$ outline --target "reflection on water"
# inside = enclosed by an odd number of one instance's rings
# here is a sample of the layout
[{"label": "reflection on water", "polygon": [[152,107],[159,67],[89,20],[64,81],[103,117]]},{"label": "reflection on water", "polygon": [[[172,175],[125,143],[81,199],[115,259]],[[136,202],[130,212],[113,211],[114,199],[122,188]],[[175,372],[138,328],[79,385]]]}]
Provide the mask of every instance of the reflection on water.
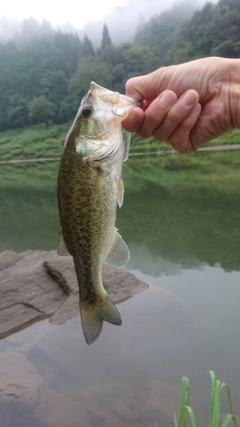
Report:
[{"label": "reflection on water", "polygon": [[[80,319],[76,318],[58,327],[51,325],[46,321],[37,324],[0,342],[0,356],[6,355],[11,360],[12,355],[20,355],[14,362],[16,373],[25,370],[31,372],[34,397],[21,401],[0,399],[1,420],[4,418],[4,427],[51,427],[95,427],[153,426],[156,419],[166,427],[173,424],[173,410],[178,411],[180,400],[181,376],[186,375],[190,377],[191,401],[201,425],[206,425],[205,415],[209,413],[208,407],[210,382],[207,371],[213,369],[219,378],[231,385],[235,410],[240,409],[240,374],[239,370],[240,350],[240,259],[239,255],[240,229],[240,201],[230,193],[195,190],[168,192],[166,188],[146,182],[141,191],[131,187],[134,171],[126,184],[127,189],[123,208],[118,213],[118,226],[124,238],[129,244],[131,259],[126,267],[140,279],[152,284],[148,290],[119,305],[123,321],[122,327],[116,328],[106,324],[99,340],[93,346],[87,347],[81,333]],[[56,204],[55,183],[52,177],[56,175],[57,165],[51,167],[53,171],[46,170],[49,166],[42,165],[35,169],[34,183],[29,177],[33,176],[32,166],[14,171],[17,181],[6,179],[13,176],[13,169],[3,170],[3,181],[0,196],[0,250],[56,249],[58,222]],[[228,410],[224,403],[222,412]],[[30,370],[29,365],[34,367],[35,371]]]}]

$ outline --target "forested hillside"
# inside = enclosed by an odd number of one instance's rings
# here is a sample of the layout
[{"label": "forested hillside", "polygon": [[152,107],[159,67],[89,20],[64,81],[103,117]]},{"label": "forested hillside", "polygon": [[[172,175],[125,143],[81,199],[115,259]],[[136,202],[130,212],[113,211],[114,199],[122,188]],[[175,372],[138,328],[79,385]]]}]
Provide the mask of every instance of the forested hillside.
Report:
[{"label": "forested hillside", "polygon": [[207,3],[201,10],[194,13],[192,8],[183,4],[152,18],[145,24],[138,27],[134,43],[117,46],[113,46],[108,29],[105,24],[102,34],[101,46],[96,52],[91,42],[86,36],[80,40],[77,34],[54,31],[48,22],[39,23],[32,18],[24,22],[21,32],[11,41],[0,44],[0,131],[12,128],[24,127],[36,123],[43,123],[47,126],[51,123],[63,123],[74,117],[82,97],[88,88],[91,80],[96,82],[113,90],[124,91],[125,82],[129,77],[147,73],[160,66],[181,62],[204,56],[213,55],[232,57],[240,57],[240,0],[220,0],[218,4]]}]

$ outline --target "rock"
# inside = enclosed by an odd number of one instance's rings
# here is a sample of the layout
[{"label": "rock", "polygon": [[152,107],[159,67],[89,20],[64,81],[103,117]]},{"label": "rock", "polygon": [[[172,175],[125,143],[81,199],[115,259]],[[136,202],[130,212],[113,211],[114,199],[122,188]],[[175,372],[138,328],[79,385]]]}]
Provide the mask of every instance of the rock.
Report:
[{"label": "rock", "polygon": [[[0,338],[3,338],[37,321],[49,318],[49,322],[59,324],[79,315],[78,290],[78,286],[75,272],[73,264],[72,257],[59,257],[55,251],[50,252],[42,251],[28,251],[18,254],[11,251],[5,251],[0,256]],[[115,303],[122,301],[132,296],[137,293],[147,289],[148,285],[137,279],[131,274],[121,269],[115,268],[109,265],[103,265],[103,284]]]},{"label": "rock", "polygon": [[42,424],[47,427],[75,427],[77,426],[92,427],[91,420],[89,413],[81,401],[75,402],[47,387],[40,389],[39,401],[35,411],[36,418],[41,420]]},{"label": "rock", "polygon": [[44,380],[40,376],[37,370],[27,359],[25,355],[12,352],[6,352],[4,353],[0,353],[0,364],[1,368],[0,373],[0,399],[19,399],[23,402],[27,402],[30,405],[35,405],[37,401],[39,389],[44,385]]},{"label": "rock", "polygon": [[116,383],[108,383],[96,385],[87,388],[81,392],[81,400],[85,408],[89,411],[92,421],[94,420],[91,425],[101,425],[101,427],[106,427],[111,426],[118,427],[136,426],[141,427],[142,425],[139,415],[140,404],[138,395],[128,387],[120,383]]},{"label": "rock", "polygon": [[[49,388],[37,370],[22,353],[7,352],[5,353],[0,353],[0,363],[1,367],[0,374],[0,398],[1,420],[1,426],[11,426],[19,425],[23,426],[30,425],[34,426],[63,427],[75,427],[80,419],[85,427],[90,427],[89,418],[89,414],[84,408],[81,402],[73,402],[62,395]],[[21,417],[21,421],[19,424],[19,417]]]},{"label": "rock", "polygon": [[[93,385],[83,389],[75,395],[75,399],[70,399],[51,389],[40,375],[38,371],[23,354],[11,352],[0,353],[0,396],[2,412],[9,418],[11,410],[17,412],[17,408],[22,405],[21,413],[25,413],[25,422],[31,417],[33,425],[45,425],[49,427],[75,427],[79,422],[86,427],[97,425],[104,427],[112,426],[116,427],[135,426],[141,427],[153,424],[154,417],[159,420],[166,420],[165,415],[167,399],[171,397],[166,385],[161,389],[158,382],[152,391],[151,387],[147,389],[147,395],[142,391],[133,390],[129,387],[117,382]],[[158,393],[154,398],[156,404],[150,404],[154,392]],[[12,405],[16,400],[19,406]],[[164,426],[169,427],[165,422]]]},{"label": "rock", "polygon": [[151,382],[148,387],[146,391],[146,395],[141,406],[140,411],[140,417],[144,421],[146,425],[154,425],[155,421],[157,421],[159,426],[169,427],[173,425],[173,418],[174,410],[177,414],[177,410],[180,406],[181,400],[181,391],[180,387],[177,388],[166,383],[159,379]]}]

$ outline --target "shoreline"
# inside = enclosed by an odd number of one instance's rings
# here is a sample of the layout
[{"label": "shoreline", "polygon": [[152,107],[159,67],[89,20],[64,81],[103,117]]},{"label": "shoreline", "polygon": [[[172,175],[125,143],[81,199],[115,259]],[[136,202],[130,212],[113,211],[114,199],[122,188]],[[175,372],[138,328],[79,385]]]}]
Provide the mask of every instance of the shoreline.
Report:
[{"label": "shoreline", "polygon": [[[0,160],[0,165],[3,164],[11,164],[26,163],[41,162],[60,161],[60,157],[56,157],[54,158],[47,158],[25,159],[20,159],[4,160]],[[214,151],[225,151],[240,150],[240,144],[234,144],[230,145],[231,144],[227,145],[211,146],[203,147],[199,148],[195,153],[201,152]],[[145,156],[150,155],[158,155],[175,154],[179,154],[178,152],[173,149],[169,150],[161,150],[150,152],[143,152],[129,153],[129,157]]]}]

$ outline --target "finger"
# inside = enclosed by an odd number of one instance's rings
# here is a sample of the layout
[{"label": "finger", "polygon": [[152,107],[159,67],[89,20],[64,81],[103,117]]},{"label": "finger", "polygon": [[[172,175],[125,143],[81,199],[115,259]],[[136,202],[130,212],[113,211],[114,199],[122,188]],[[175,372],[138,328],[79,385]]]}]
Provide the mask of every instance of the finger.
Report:
[{"label": "finger", "polygon": [[150,137],[153,133],[156,128],[164,121],[171,107],[177,102],[177,96],[173,91],[167,90],[163,92],[149,105],[145,111],[145,115],[144,119],[141,124],[141,125],[137,130],[139,135],[144,138]]},{"label": "finger", "polygon": [[190,89],[183,94],[178,100],[169,110],[165,118],[156,129],[152,133],[155,138],[161,141],[169,141],[169,139],[174,132],[189,115],[196,105],[197,105],[199,98],[198,92],[192,89]]},{"label": "finger", "polygon": [[196,151],[198,147],[197,145],[193,145],[191,139],[191,132],[195,125],[200,115],[201,111],[201,107],[200,103],[197,103],[192,111],[178,127],[168,140],[170,142],[174,149],[180,153],[184,153],[192,151]]},{"label": "finger", "polygon": [[164,83],[161,77],[163,74],[163,69],[158,69],[158,70],[146,75],[135,77],[128,80],[125,87],[126,91],[126,95],[142,100],[151,100],[156,98],[160,93],[166,89],[167,82]]},{"label": "finger", "polygon": [[144,112],[141,108],[137,107],[132,109],[127,117],[122,123],[125,129],[129,132],[134,132],[138,130],[141,126],[142,122],[144,118]]}]

